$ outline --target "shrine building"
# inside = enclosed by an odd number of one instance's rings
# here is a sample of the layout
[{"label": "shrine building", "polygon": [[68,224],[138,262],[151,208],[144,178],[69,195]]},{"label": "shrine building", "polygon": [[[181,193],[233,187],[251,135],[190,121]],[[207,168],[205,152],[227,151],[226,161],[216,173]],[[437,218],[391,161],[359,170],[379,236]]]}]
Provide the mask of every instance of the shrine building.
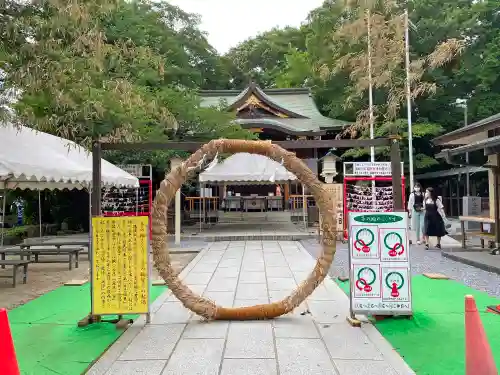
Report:
[{"label": "shrine building", "polygon": [[[202,208],[203,201],[207,215],[211,216],[230,211],[246,212],[265,211],[295,211],[304,209],[303,201],[313,198],[302,189],[302,185],[278,163],[260,155],[236,154],[219,163],[211,170],[200,173],[200,188],[196,195],[186,198],[185,210],[198,214]],[[318,109],[309,90],[305,88],[273,89],[263,89],[251,82],[244,90],[208,90],[198,92],[203,102],[201,106],[223,108],[236,114],[236,124],[257,134],[260,140],[282,141],[333,139],[346,123],[322,115]],[[330,149],[314,148],[301,148],[293,150],[321,180],[331,183],[338,172],[322,165],[332,165],[321,161]]]}]

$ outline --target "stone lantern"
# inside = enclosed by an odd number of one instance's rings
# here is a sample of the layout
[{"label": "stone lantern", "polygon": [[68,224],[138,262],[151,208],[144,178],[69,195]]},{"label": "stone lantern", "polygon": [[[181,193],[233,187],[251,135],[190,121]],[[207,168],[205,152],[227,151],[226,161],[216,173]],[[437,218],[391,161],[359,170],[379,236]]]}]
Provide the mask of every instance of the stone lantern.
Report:
[{"label": "stone lantern", "polygon": [[336,167],[336,163],[340,158],[333,154],[334,149],[332,149],[321,159],[320,159],[322,163],[322,171],[321,175],[325,180],[325,182],[329,184],[333,183],[333,181],[334,177],[338,175],[338,173]]}]

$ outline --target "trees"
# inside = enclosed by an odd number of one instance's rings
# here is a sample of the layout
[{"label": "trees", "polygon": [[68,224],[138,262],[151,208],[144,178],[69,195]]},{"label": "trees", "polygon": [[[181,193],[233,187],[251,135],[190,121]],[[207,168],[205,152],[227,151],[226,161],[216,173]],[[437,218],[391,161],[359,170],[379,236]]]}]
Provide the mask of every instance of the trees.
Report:
[{"label": "trees", "polygon": [[[264,82],[269,82],[274,87],[285,87],[306,85],[312,89],[317,105],[325,115],[347,121],[355,122],[361,110],[366,110],[368,106],[366,91],[366,23],[363,10],[355,4],[374,4],[372,19],[374,30],[374,74],[376,86],[374,93],[374,100],[378,114],[376,128],[385,129],[389,123],[399,129],[404,138],[403,120],[406,116],[403,35],[400,1],[390,1],[348,2],[355,7],[346,8],[343,1],[326,0],[323,5],[312,11],[304,25],[299,30],[304,40],[291,48],[269,42],[269,38],[257,37],[242,44],[239,49],[257,51],[248,66],[269,67],[258,71]],[[427,0],[415,0],[408,3],[410,19],[414,26],[410,32],[410,52],[412,64],[413,90],[414,152],[417,156],[416,165],[420,172],[427,167],[437,165],[430,140],[439,133],[450,131],[463,125],[463,110],[452,105],[457,98],[468,98],[469,123],[500,112],[500,56],[499,51],[500,31],[499,0],[476,1],[470,0],[445,0],[438,3]],[[458,41],[449,55],[453,56],[462,48],[461,56],[443,64],[435,64],[437,54],[433,54],[437,46],[448,46],[442,42],[454,39]],[[259,60],[259,55],[263,50],[268,55],[279,55],[278,65]],[[366,150],[350,151],[345,157],[368,157]],[[358,136],[367,136],[361,126]],[[238,66],[247,66],[245,61],[240,60]]]},{"label": "trees", "polygon": [[[20,122],[30,124],[41,130],[47,131],[88,145],[93,137],[103,136],[112,141],[129,140],[139,135],[137,130],[154,123],[165,129],[177,126],[175,119],[169,111],[160,104],[155,92],[148,87],[140,84],[133,76],[133,70],[143,70],[156,78],[162,75],[162,57],[149,48],[135,46],[131,40],[118,40],[109,44],[101,22],[116,10],[116,4],[108,2],[94,2],[54,0],[30,1],[12,20],[5,37],[20,41],[18,50],[10,49],[4,69],[8,72],[7,83],[22,90],[22,96],[15,106]],[[20,24],[16,29],[14,23]]]},{"label": "trees", "polygon": [[446,131],[450,131],[459,126],[463,126],[463,115],[461,111],[448,104],[455,102],[456,98],[468,98],[468,108],[470,123],[500,112],[500,80],[498,74],[500,67],[500,61],[498,51],[498,45],[500,30],[500,18],[498,12],[500,5],[500,0],[490,0],[478,2],[470,0],[462,0],[456,1],[446,0],[439,3],[439,11],[436,10],[437,4],[427,0],[419,0],[411,3],[411,17],[418,31],[412,40],[412,48],[415,53],[429,53],[429,46],[447,37],[463,37],[467,43],[467,48],[461,56],[459,63],[449,66],[445,69],[438,69],[432,73],[433,79],[438,81],[440,87],[431,101],[420,99],[416,102],[421,115],[431,121],[441,123]]},{"label": "trees", "polygon": [[177,137],[186,137],[190,134],[200,134],[198,128],[203,128],[206,137],[246,133],[230,123],[231,116],[212,109],[201,108],[195,96],[195,89],[228,86],[230,79],[227,63],[219,57],[198,28],[198,18],[166,3],[113,1],[59,0],[33,0],[22,5],[11,6],[8,11],[7,24],[1,29],[2,47],[2,68],[8,73],[6,81],[7,86],[22,89],[22,96],[15,106],[18,122],[88,145],[93,137],[99,136],[108,141],[129,141],[135,139],[169,139]]},{"label": "trees", "polygon": [[286,56],[290,53],[306,51],[305,41],[305,28],[296,28],[289,27],[282,29],[273,29],[254,38],[249,39],[230,50],[225,57],[235,65],[234,75],[234,83],[237,88],[241,88],[247,84],[249,80],[253,80],[262,87],[269,88],[276,87],[283,83],[277,81],[284,69],[288,67],[289,61]]},{"label": "trees", "polygon": [[[325,77],[339,74],[349,74],[350,84],[346,91],[345,107],[363,106],[358,112],[356,124],[345,130],[354,136],[369,124],[370,109],[362,104],[370,85],[373,86],[377,100],[373,108],[375,119],[380,116],[379,121],[392,121],[396,119],[406,102],[405,51],[404,34],[405,29],[403,11],[395,1],[387,0],[366,5],[359,5],[355,1],[353,6],[348,6],[342,11],[346,16],[344,21],[333,34],[330,49],[333,53],[330,62],[326,61],[320,68],[320,73]],[[423,76],[426,72],[439,68],[447,64],[463,51],[465,43],[464,39],[450,39],[440,43],[428,54],[412,60],[410,66],[410,85],[412,100],[436,92],[436,83]],[[367,43],[367,37],[370,33],[371,45]]]},{"label": "trees", "polygon": [[[414,158],[414,168],[417,170],[424,170],[432,167],[436,167],[439,163],[434,157],[434,151],[431,143],[431,139],[443,133],[443,127],[439,124],[429,122],[421,119],[412,125],[413,145],[415,149]],[[386,137],[395,133],[401,136],[402,161],[404,162],[405,168],[408,168],[409,162],[408,139],[408,130],[407,121],[404,117],[390,122],[384,122],[378,125],[375,129],[375,137]],[[341,155],[345,159],[368,159],[371,151],[367,148],[357,148],[348,150]],[[389,147],[375,147],[375,154],[376,159],[386,160],[390,158],[390,151]],[[370,138],[368,129],[363,129],[359,138]]]}]

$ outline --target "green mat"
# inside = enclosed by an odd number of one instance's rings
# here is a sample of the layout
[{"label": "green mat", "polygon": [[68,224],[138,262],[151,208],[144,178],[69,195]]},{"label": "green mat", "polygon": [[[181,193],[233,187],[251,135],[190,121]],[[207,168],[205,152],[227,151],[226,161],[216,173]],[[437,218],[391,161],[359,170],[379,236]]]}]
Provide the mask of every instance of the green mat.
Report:
[{"label": "green mat", "polygon": [[[464,296],[469,294],[474,296],[498,368],[500,368],[500,352],[494,349],[500,347],[500,315],[485,312],[486,306],[500,304],[500,300],[451,280],[434,280],[421,276],[414,276],[412,280],[413,309],[414,315],[413,319],[394,318],[375,322],[376,327],[398,352],[418,375],[465,375],[465,365]],[[347,294],[349,291],[349,282],[342,282],[336,281]]]},{"label": "green mat", "polygon": [[[87,284],[81,287],[63,286],[9,312],[9,319],[19,364],[22,375],[52,375],[56,374],[73,375],[80,375],[117,339],[123,334],[124,330],[117,330],[113,324],[105,323],[95,324],[82,328],[77,328],[77,322],[90,312],[90,286]],[[151,299],[155,300],[167,287],[154,285],[151,289]],[[126,316],[133,319],[138,316]]]}]

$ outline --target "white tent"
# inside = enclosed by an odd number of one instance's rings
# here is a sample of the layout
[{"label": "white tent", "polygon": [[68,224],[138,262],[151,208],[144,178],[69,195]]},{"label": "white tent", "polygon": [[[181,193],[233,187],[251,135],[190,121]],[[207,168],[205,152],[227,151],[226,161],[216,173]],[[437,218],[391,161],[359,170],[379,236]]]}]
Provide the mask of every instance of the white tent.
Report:
[{"label": "white tent", "polygon": [[[0,187],[8,189],[76,189],[90,188],[92,180],[92,154],[74,142],[25,127],[18,129],[11,125],[0,125]],[[138,187],[139,183],[137,178],[110,163],[103,159],[101,168],[103,186],[123,186]]]},{"label": "white tent", "polygon": [[199,181],[204,183],[209,182],[221,182],[256,183],[263,183],[267,184],[278,183],[296,179],[296,177],[283,166],[279,163],[263,155],[246,153],[237,153],[217,164],[212,168],[203,172],[199,175]]},{"label": "white tent", "polygon": [[[10,124],[0,124],[0,189],[4,190],[2,201],[2,215],[1,222],[3,226],[5,215],[5,191],[9,189],[30,189],[34,190],[57,189],[86,189],[90,192],[92,181],[92,154],[82,147],[71,141],[25,127],[17,128]],[[116,186],[139,187],[138,179],[127,172],[102,159],[101,166],[102,185],[107,186]],[[2,229],[0,245],[3,245],[4,233]],[[40,219],[40,236],[41,234],[41,216]]]}]

